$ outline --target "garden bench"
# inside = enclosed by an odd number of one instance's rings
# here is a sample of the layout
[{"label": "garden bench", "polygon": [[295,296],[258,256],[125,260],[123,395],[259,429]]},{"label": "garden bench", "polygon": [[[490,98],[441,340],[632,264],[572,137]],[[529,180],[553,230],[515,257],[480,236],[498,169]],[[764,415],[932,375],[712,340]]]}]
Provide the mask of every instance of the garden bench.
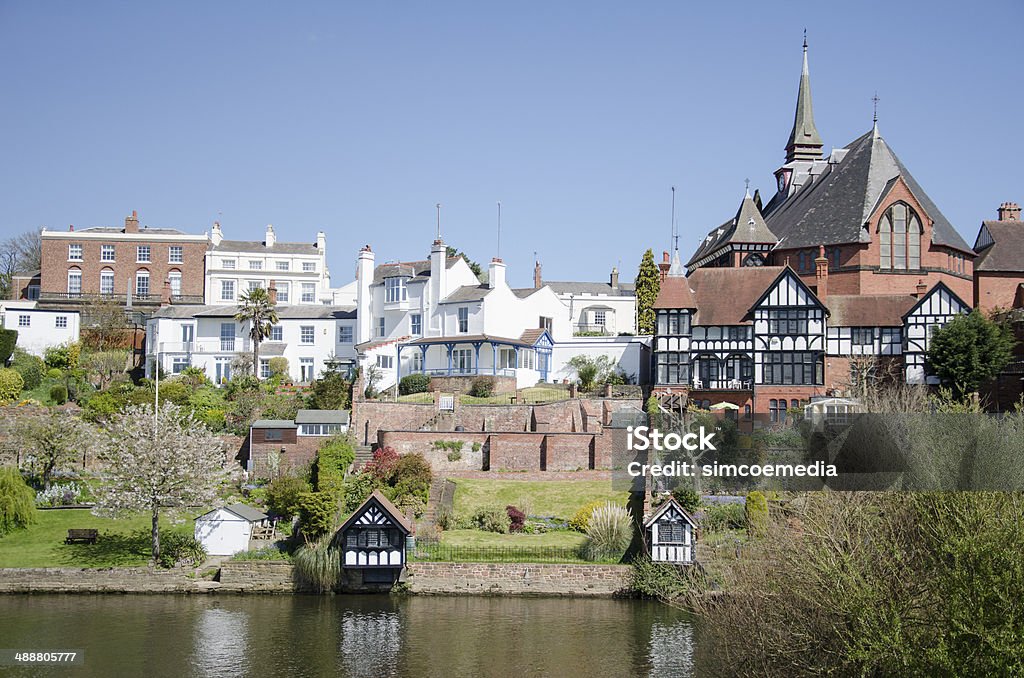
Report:
[{"label": "garden bench", "polygon": [[65,542],[66,544],[83,543],[96,544],[98,537],[98,529],[68,529],[68,533]]}]

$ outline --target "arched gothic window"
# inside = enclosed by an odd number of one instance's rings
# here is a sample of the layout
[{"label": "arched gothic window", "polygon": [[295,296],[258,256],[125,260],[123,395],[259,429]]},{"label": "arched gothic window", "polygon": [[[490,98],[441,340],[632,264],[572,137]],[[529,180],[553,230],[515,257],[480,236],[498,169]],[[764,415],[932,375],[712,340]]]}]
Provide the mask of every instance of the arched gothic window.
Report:
[{"label": "arched gothic window", "polygon": [[880,251],[880,269],[913,270],[920,268],[921,235],[923,231],[920,219],[906,203],[898,202],[889,207],[880,219],[878,228]]}]

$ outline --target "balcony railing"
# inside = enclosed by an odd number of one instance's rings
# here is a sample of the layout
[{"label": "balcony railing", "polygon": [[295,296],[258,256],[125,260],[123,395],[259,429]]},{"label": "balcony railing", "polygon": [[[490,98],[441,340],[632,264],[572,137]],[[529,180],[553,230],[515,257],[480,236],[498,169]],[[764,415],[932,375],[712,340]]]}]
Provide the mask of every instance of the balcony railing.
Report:
[{"label": "balcony railing", "polygon": [[[103,301],[112,301],[120,303],[127,303],[127,294],[86,293],[76,292],[40,292],[39,301],[76,301],[80,302]],[[203,303],[203,295],[171,295],[170,299],[171,303],[184,304],[198,304]],[[132,303],[161,303],[161,295],[156,294],[132,294]]]},{"label": "balcony railing", "polygon": [[573,330],[575,336],[588,335],[611,336],[612,332],[603,324],[592,324],[580,323],[574,326]]},{"label": "balcony railing", "polygon": [[[211,338],[188,342],[161,342],[157,344],[159,352],[165,354],[219,354],[243,352],[248,352],[252,350],[250,339],[242,339],[238,338],[231,340]],[[152,347],[148,349],[148,354],[152,355],[154,351]]]},{"label": "balcony railing", "polygon": [[[421,370],[425,375],[442,377],[449,376],[495,376],[512,377],[516,376],[516,369],[499,368],[493,371],[490,367],[460,369],[453,366],[451,370],[444,368]],[[413,369],[413,374],[417,371]]]},{"label": "balcony railing", "polygon": [[691,386],[694,390],[718,390],[747,391],[752,390],[752,379],[732,379],[704,380],[697,378],[692,381]]}]

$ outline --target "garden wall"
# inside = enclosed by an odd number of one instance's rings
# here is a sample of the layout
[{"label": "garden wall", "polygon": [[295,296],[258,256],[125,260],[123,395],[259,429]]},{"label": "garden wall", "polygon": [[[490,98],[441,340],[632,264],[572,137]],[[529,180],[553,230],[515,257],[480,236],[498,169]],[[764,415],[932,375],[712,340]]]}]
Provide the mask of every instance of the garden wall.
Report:
[{"label": "garden wall", "polygon": [[629,584],[629,565],[611,565],[449,563],[410,563],[406,580],[411,592],[419,594],[438,594],[608,597],[627,592]]},{"label": "garden wall", "polygon": [[[436,376],[430,378],[429,390],[460,394],[468,394],[472,388],[472,384],[479,376]],[[514,393],[516,389],[516,377],[502,376],[479,375],[494,380],[494,394]]]}]

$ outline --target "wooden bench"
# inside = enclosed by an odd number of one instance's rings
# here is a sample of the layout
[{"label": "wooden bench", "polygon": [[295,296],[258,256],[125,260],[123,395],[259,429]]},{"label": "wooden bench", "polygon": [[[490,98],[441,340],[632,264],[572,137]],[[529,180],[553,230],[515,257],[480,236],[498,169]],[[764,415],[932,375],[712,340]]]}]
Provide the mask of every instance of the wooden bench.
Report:
[{"label": "wooden bench", "polygon": [[83,543],[96,544],[98,537],[98,529],[68,529],[68,533],[65,542],[66,544]]}]

